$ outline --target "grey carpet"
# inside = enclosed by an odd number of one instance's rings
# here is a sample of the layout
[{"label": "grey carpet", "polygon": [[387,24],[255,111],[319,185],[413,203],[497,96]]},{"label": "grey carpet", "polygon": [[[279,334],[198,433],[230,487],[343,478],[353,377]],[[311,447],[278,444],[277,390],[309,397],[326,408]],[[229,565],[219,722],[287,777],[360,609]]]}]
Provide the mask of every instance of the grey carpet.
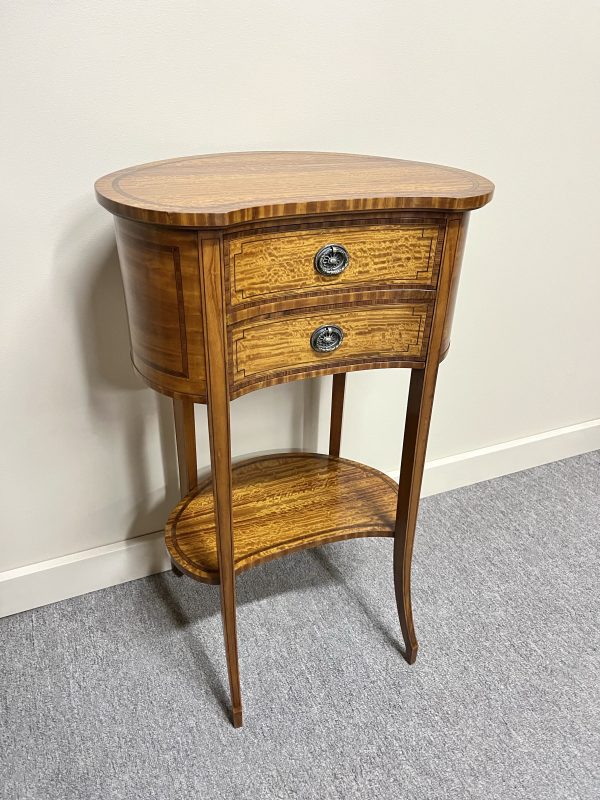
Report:
[{"label": "grey carpet", "polygon": [[301,553],[247,572],[238,580],[240,649],[245,713],[245,728],[233,730],[225,717],[225,668],[216,588],[162,574],[1,620],[0,676],[5,694],[2,705],[0,796],[9,800],[65,800],[207,798],[428,798],[515,798],[564,800],[600,798],[598,558],[600,519],[600,451],[430,498],[422,503],[415,554],[414,605],[421,650],[412,668],[400,658],[390,568],[391,540],[359,540]]}]

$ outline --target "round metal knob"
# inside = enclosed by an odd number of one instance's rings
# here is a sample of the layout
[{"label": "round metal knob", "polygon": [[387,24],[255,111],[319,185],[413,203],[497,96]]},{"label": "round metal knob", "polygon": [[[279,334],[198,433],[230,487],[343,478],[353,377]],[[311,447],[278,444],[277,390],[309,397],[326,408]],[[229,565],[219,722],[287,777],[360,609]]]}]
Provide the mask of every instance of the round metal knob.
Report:
[{"label": "round metal knob", "polygon": [[310,343],[312,348],[317,352],[332,352],[339,348],[342,343],[344,336],[343,330],[338,325],[325,325],[316,329],[311,336]]},{"label": "round metal knob", "polygon": [[336,244],[328,244],[320,249],[315,256],[314,262],[315,270],[320,274],[326,276],[334,276],[343,272],[347,267],[349,263],[349,253],[343,246]]}]

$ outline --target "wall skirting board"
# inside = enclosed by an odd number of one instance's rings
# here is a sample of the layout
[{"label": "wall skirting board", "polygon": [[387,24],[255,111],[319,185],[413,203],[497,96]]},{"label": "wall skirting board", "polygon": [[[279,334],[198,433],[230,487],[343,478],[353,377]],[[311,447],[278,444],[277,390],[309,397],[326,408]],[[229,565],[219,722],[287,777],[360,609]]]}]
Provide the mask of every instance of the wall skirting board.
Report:
[{"label": "wall skirting board", "polygon": [[[0,573],[0,616],[6,616],[139,578],[169,569],[170,565],[163,542],[163,533],[159,531],[131,539],[10,570]],[[422,496],[428,496],[594,450],[600,449],[600,419],[582,423],[432,461],[426,463]],[[398,481],[399,472],[388,473]]]}]

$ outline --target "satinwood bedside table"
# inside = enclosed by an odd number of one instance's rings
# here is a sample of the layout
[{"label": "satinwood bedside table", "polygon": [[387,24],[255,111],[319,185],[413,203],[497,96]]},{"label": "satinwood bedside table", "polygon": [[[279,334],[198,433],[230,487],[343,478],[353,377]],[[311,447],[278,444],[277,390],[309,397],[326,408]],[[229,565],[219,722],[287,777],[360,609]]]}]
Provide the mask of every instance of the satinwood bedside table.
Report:
[{"label": "satinwood bedside table", "polygon": [[[407,662],[414,663],[418,648],[412,616],[410,574],[416,518],[438,365],[447,352],[469,212],[489,202],[494,185],[478,175],[443,166],[368,156],[305,152],[255,152],[190,157],[136,166],[103,177],[96,182],[97,200],[115,216],[117,241],[125,291],[134,367],[150,387],[173,398],[182,500],[168,518],[165,537],[175,573],[219,585],[234,726],[242,725],[242,711],[237,649],[235,577],[240,571],[299,549],[356,537],[393,536],[395,593]],[[246,393],[279,383],[332,373],[333,377],[329,454],[297,453],[270,455],[231,465],[230,401]],[[376,469],[339,457],[346,372],[389,367],[411,368],[399,485]],[[198,484],[193,404],[207,403],[212,478]]]}]

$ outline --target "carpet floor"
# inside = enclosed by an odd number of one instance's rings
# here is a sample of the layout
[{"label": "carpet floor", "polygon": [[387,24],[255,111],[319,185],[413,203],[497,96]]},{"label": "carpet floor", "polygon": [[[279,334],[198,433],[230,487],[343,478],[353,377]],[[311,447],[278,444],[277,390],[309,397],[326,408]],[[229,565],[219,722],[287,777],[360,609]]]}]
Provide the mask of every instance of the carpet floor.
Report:
[{"label": "carpet floor", "polygon": [[415,621],[421,649],[415,666],[408,666],[400,655],[391,573],[391,540],[356,540],[296,554],[258,567],[238,578],[240,655],[244,705],[244,728],[234,731],[226,718],[226,678],[217,589],[164,573],[0,620],[0,677],[2,682],[0,796],[4,800],[157,800],[197,798],[292,798],[350,800],[355,798],[584,800],[600,798],[600,680],[599,641],[600,451],[424,499],[420,512],[413,569]]}]

